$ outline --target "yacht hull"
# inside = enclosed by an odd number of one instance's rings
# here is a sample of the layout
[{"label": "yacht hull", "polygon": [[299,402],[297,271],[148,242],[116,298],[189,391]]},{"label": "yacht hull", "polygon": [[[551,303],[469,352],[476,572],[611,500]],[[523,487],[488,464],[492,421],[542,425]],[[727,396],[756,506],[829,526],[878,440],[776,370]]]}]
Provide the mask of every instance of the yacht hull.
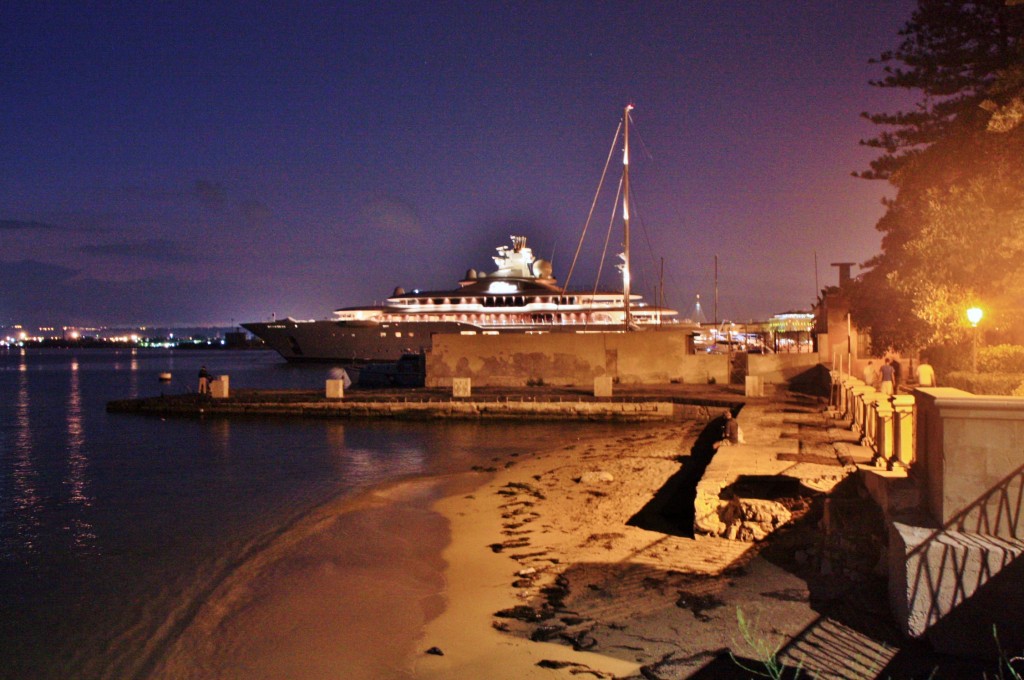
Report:
[{"label": "yacht hull", "polygon": [[377,324],[327,320],[305,321],[280,321],[247,323],[242,325],[289,362],[354,363],[396,361],[404,354],[418,354],[431,348],[433,334],[441,333],[446,334],[477,331],[475,326],[458,322],[424,322],[406,323],[398,322]]}]

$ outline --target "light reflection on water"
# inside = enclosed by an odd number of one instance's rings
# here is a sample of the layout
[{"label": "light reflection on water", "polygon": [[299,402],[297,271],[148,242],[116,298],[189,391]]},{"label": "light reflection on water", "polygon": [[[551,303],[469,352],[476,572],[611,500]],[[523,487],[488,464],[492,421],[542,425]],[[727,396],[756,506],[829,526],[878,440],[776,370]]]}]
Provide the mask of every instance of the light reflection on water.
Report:
[{"label": "light reflection on water", "polygon": [[[0,580],[0,650],[5,650],[0,678],[128,677],[159,636],[177,629],[178,618],[210,594],[232,566],[253,558],[296,518],[339,497],[390,480],[415,475],[461,471],[513,450],[544,449],[559,425],[518,426],[512,438],[505,427],[474,424],[268,419],[169,419],[105,413],[107,400],[192,391],[191,377],[203,363],[241,387],[322,388],[330,367],[291,367],[272,355],[255,352],[167,353],[95,351],[0,352],[0,395],[11,396],[0,400]],[[175,383],[159,383],[160,372],[174,371]]]},{"label": "light reflection on water", "polygon": [[14,439],[13,464],[12,476],[14,485],[13,504],[16,511],[16,532],[23,540],[21,547],[25,553],[33,553],[37,548],[37,539],[39,526],[40,498],[37,486],[38,474],[33,463],[33,440],[31,416],[31,403],[28,386],[27,361],[23,351],[19,365],[18,386],[15,407],[15,420],[16,434]]},{"label": "light reflection on water", "polygon": [[91,550],[95,545],[96,536],[92,525],[83,513],[92,505],[93,500],[88,494],[88,473],[89,461],[83,449],[85,435],[79,365],[77,358],[72,358],[70,366],[70,381],[66,409],[67,437],[66,441],[67,453],[67,475],[64,482],[69,492],[69,499],[72,512],[68,518],[66,528],[71,534],[71,545],[75,552],[83,552]]}]

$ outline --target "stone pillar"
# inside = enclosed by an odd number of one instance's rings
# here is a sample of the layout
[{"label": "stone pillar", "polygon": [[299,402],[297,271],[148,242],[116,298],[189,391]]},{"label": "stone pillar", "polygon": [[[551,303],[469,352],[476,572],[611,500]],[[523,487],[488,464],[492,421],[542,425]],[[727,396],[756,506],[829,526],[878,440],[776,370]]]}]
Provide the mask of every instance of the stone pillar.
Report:
[{"label": "stone pillar", "polygon": [[229,386],[229,376],[225,375],[217,376],[210,381],[210,393],[213,398],[218,399],[224,399],[228,398],[230,393]]},{"label": "stone pillar", "polygon": [[841,376],[838,371],[834,369],[830,371],[830,408],[834,411],[841,413],[842,389]]},{"label": "stone pillar", "polygon": [[863,396],[874,392],[874,387],[861,384],[850,388],[850,400],[849,409],[853,418],[852,427],[862,438],[865,433],[865,421],[866,417],[864,401]]},{"label": "stone pillar", "polygon": [[325,391],[327,399],[340,399],[344,397],[344,381],[340,379],[328,379],[326,382]]},{"label": "stone pillar", "polygon": [[471,397],[471,379],[466,377],[462,378],[453,378],[452,384],[453,392],[453,397]]},{"label": "stone pillar", "polygon": [[893,439],[894,455],[889,456],[889,469],[907,469],[915,462],[915,400],[913,395],[900,395],[889,397],[893,410]]},{"label": "stone pillar", "polygon": [[862,433],[863,443],[874,451],[875,458],[878,456],[878,408],[879,404],[883,399],[884,395],[872,389],[872,391],[862,395],[862,399],[864,411],[863,416],[863,431]]},{"label": "stone pillar", "polygon": [[847,417],[853,419],[853,400],[852,389],[863,384],[863,382],[851,376],[848,376],[842,380],[841,395],[841,405],[840,412],[844,418]]},{"label": "stone pillar", "polygon": [[878,397],[874,405],[875,417],[875,435],[873,448],[875,453],[873,463],[877,466],[892,469],[895,454],[894,445],[894,411],[891,399],[880,393],[875,393]]}]

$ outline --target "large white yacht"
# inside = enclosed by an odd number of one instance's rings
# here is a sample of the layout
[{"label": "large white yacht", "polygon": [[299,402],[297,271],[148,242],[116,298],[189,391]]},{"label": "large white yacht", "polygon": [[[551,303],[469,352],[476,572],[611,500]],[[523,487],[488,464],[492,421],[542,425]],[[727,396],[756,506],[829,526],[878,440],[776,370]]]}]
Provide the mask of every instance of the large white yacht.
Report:
[{"label": "large white yacht", "polygon": [[499,247],[493,259],[498,268],[489,274],[469,270],[457,289],[441,291],[395,290],[382,306],[339,308],[331,319],[307,321],[289,319],[242,324],[289,361],[350,362],[394,361],[404,354],[429,350],[435,333],[489,334],[508,333],[614,332],[673,324],[677,311],[648,304],[638,295],[616,292],[569,292],[558,286],[549,262],[535,257],[524,236],[512,236],[512,245]]},{"label": "large white yacht", "polygon": [[[499,246],[493,259],[498,269],[490,274],[469,270],[457,289],[445,291],[408,292],[398,287],[382,306],[338,309],[333,319],[316,321],[283,320],[242,325],[290,361],[333,361],[348,362],[393,361],[408,353],[419,353],[430,349],[433,336],[440,333],[491,334],[507,333],[622,332],[666,325],[678,312],[649,304],[630,292],[630,208],[629,135],[632,105],[627,105],[612,144],[612,151],[623,133],[621,197],[623,240],[621,292],[570,292],[557,285],[550,262],[535,258],[524,236],[512,236],[512,246]],[[602,185],[613,153],[609,153],[602,176]]]}]

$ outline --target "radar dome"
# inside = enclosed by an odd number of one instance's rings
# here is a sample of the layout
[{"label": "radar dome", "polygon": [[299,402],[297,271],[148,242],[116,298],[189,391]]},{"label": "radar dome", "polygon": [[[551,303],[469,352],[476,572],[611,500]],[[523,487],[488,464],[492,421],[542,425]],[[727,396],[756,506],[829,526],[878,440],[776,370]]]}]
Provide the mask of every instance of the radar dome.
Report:
[{"label": "radar dome", "polygon": [[540,278],[551,278],[552,276],[553,268],[551,262],[543,259],[538,259],[531,265],[535,275]]},{"label": "radar dome", "polygon": [[470,280],[478,278],[477,271],[473,268],[471,268],[466,271],[465,278],[466,280]]},{"label": "radar dome", "polygon": [[399,286],[395,288],[392,296],[395,297],[405,295],[406,292],[404,288]]}]

